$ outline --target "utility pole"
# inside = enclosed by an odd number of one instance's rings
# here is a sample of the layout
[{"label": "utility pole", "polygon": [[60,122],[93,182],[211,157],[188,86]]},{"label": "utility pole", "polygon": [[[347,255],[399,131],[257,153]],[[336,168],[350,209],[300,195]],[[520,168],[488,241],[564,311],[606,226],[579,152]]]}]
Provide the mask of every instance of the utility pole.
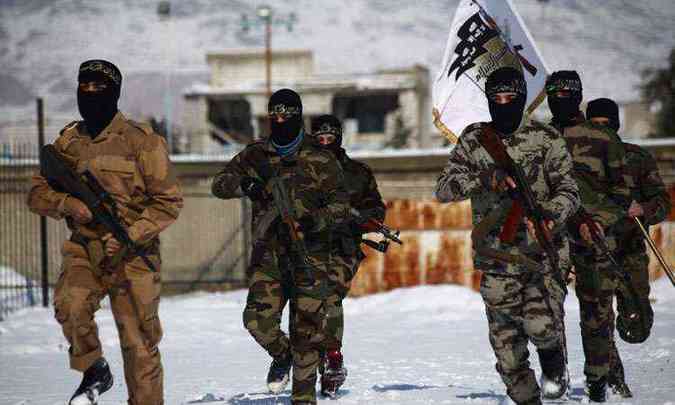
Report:
[{"label": "utility pole", "polygon": [[264,25],[265,33],[265,68],[266,94],[268,99],[272,93],[272,75],[271,71],[272,61],[272,29],[274,25],[286,25],[288,32],[292,32],[293,24],[298,21],[296,14],[292,12],[286,16],[278,15],[274,15],[271,7],[266,5],[261,5],[256,10],[256,15],[258,18],[251,21],[247,14],[242,14],[241,21],[241,28],[244,33],[248,33],[252,27]]}]

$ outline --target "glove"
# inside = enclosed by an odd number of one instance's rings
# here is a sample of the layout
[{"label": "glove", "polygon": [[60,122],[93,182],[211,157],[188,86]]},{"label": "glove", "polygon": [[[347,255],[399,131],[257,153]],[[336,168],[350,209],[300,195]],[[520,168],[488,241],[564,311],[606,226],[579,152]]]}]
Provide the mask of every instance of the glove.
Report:
[{"label": "glove", "polygon": [[304,216],[304,217],[298,219],[297,222],[299,226],[299,231],[306,235],[306,234],[311,233],[314,229],[316,225],[315,221],[312,217],[308,216]]},{"label": "glove", "polygon": [[93,219],[93,215],[87,206],[80,200],[76,198],[71,196],[67,196],[63,204],[63,211],[65,215],[73,218],[76,222],[81,224],[85,224],[89,222]]},{"label": "glove", "polygon": [[357,210],[359,212],[359,216],[354,218],[354,222],[359,225],[363,225],[367,223],[371,219],[377,220],[378,216],[381,212],[379,208],[373,208],[369,209]]},{"label": "glove", "polygon": [[240,182],[240,186],[244,194],[252,201],[259,201],[265,199],[265,191],[264,186],[262,182],[252,177],[243,177]]}]

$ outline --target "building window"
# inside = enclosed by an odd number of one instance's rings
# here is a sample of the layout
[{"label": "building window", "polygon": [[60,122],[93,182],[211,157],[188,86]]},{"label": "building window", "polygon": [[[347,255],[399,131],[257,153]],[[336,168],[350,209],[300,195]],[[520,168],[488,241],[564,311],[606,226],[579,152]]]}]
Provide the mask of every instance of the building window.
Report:
[{"label": "building window", "polygon": [[252,140],[254,131],[251,122],[251,108],[249,102],[243,99],[208,99],[208,116],[212,129],[212,135],[214,139],[221,141],[221,143],[229,143],[233,141],[239,143],[247,143]]},{"label": "building window", "polygon": [[385,123],[387,114],[395,110],[399,107],[398,94],[366,94],[364,95],[336,95],[333,100],[333,114],[342,120],[347,119],[355,119],[358,124],[358,133],[385,133]]}]

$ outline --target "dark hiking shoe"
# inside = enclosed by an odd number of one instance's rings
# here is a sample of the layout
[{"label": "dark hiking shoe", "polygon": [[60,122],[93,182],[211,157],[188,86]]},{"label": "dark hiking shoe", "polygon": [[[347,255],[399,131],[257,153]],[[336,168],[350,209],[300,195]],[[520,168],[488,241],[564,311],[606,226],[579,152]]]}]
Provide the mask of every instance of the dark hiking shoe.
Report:
[{"label": "dark hiking shoe", "polygon": [[604,377],[596,381],[586,381],[586,386],[585,391],[588,397],[591,402],[606,402],[606,381]]},{"label": "dark hiking shoe", "polygon": [[321,384],[321,394],[325,396],[335,397],[339,389],[344,383],[348,374],[346,369],[343,365],[343,356],[339,350],[334,350],[326,353],[322,361]]},{"label": "dark hiking shoe", "polygon": [[563,351],[559,349],[554,349],[550,350],[538,350],[539,359],[542,370],[540,385],[541,385],[541,394],[543,399],[558,399],[562,397],[567,393],[569,385],[569,377],[565,363]]},{"label": "dark hiking shoe", "polygon": [[633,396],[631,390],[623,380],[618,378],[608,378],[608,385],[611,389],[613,394],[618,395],[623,398],[632,398]]},{"label": "dark hiking shoe", "polygon": [[277,394],[283,391],[289,381],[289,376],[292,365],[292,358],[290,354],[280,358],[274,358],[270,366],[267,377],[267,385],[270,392]]},{"label": "dark hiking shoe", "polygon": [[84,372],[83,379],[80,385],[69,401],[69,405],[93,405],[97,404],[99,396],[110,389],[113,384],[113,376],[110,371],[107,361],[102,356]]}]

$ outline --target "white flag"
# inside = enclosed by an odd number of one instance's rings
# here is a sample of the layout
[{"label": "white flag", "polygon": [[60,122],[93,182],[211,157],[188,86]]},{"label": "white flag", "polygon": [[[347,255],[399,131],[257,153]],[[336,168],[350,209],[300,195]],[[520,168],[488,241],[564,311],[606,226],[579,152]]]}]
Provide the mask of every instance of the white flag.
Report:
[{"label": "white flag", "polygon": [[434,123],[451,142],[456,143],[458,135],[469,125],[475,122],[491,120],[484,90],[486,79],[493,71],[501,67],[510,66],[523,72],[527,85],[527,113],[533,111],[546,95],[543,91],[548,72],[540,53],[524,23],[513,7],[510,0],[461,0],[452,22],[440,72],[433,86],[434,107],[433,112]]}]

